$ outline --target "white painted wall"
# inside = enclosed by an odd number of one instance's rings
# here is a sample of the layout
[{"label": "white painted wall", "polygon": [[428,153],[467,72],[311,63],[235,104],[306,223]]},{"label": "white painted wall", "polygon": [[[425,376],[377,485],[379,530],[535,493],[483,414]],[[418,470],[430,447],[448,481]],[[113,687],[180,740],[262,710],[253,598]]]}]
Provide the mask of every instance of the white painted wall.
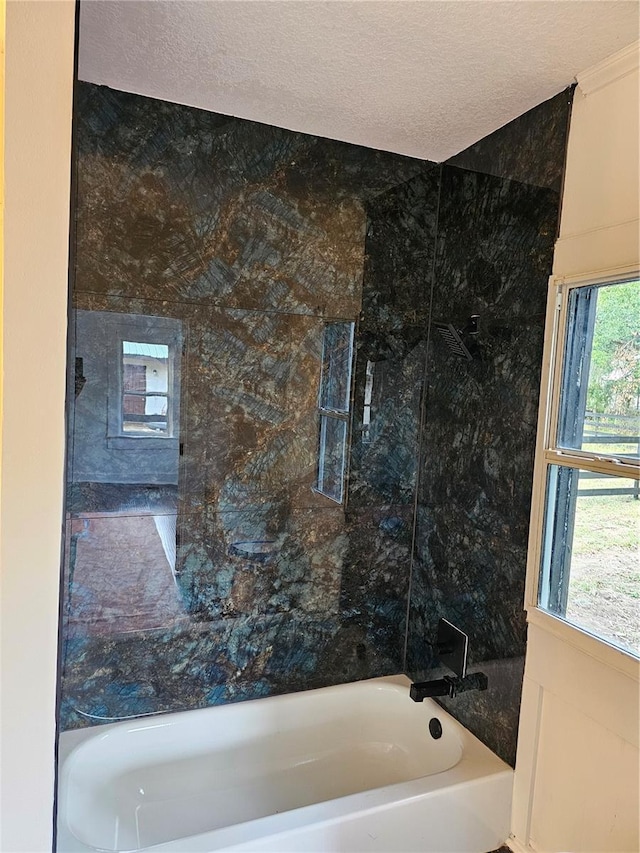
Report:
[{"label": "white painted wall", "polygon": [[75,3],[65,0],[36,3],[11,1],[7,3],[6,51],[5,188],[3,355],[4,366],[0,535],[1,693],[0,740],[0,849],[5,853],[50,851],[52,842],[57,623],[63,481],[65,353],[68,251],[70,156]]},{"label": "white painted wall", "polygon": [[[531,558],[528,581],[529,631],[515,781],[512,829],[517,844],[529,850],[616,853],[640,850],[640,713],[640,662],[535,609],[536,561]],[[640,67],[638,44],[579,76],[571,122],[560,234],[555,250],[554,273],[560,277],[597,277],[640,267],[640,208],[638,176]],[[541,523],[542,489],[537,484],[532,511],[532,537]]]},{"label": "white painted wall", "polygon": [[580,83],[575,94],[571,123],[560,232],[554,259],[554,274],[561,276],[577,275],[637,264],[640,253],[640,235],[638,229],[639,206],[638,103],[640,92],[638,73],[638,43],[579,77]]}]

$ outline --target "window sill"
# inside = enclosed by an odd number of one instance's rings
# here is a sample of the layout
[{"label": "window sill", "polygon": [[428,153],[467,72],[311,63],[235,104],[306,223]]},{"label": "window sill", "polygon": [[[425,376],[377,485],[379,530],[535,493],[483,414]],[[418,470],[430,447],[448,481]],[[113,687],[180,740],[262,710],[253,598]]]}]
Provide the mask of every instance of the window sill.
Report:
[{"label": "window sill", "polygon": [[107,448],[114,450],[140,450],[141,448],[150,449],[168,449],[173,445],[178,446],[178,439],[174,437],[163,436],[130,435],[132,436],[119,436],[107,437]]},{"label": "window sill", "polygon": [[536,606],[530,605],[527,609],[527,621],[532,624],[544,630],[589,656],[635,680],[640,682],[640,659],[631,652],[624,650],[612,645],[606,641],[588,633],[584,630],[542,610]]}]

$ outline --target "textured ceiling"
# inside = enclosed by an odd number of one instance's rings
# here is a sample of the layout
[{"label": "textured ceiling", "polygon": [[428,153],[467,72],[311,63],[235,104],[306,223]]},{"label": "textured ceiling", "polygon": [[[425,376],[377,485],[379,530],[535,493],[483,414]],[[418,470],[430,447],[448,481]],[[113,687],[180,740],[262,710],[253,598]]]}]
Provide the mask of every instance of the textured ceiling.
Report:
[{"label": "textured ceiling", "polygon": [[638,39],[638,2],[632,0],[322,0],[83,0],[81,5],[79,64],[80,79],[127,91],[332,138],[437,161],[444,160],[572,83],[576,74]]}]

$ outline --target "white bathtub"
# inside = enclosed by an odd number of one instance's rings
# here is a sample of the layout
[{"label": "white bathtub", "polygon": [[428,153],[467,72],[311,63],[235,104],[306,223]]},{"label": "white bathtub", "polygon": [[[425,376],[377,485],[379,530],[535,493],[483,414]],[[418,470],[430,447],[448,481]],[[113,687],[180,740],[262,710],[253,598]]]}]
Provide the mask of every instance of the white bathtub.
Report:
[{"label": "white bathtub", "polygon": [[[213,851],[271,851],[275,853],[322,853],[361,851],[435,853],[485,853],[499,846],[508,836],[513,771],[431,700],[415,704],[408,696],[409,681],[402,675],[200,710],[138,719],[61,734],[57,853],[151,850],[158,853],[209,853]],[[434,740],[428,726],[433,717],[441,722],[442,736]]]}]

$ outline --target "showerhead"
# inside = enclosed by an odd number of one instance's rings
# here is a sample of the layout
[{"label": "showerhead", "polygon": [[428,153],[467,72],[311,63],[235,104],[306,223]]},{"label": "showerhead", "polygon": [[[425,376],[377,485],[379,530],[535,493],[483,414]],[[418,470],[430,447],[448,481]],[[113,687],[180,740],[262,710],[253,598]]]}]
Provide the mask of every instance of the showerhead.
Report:
[{"label": "showerhead", "polygon": [[470,361],[474,359],[469,350],[463,341],[459,332],[452,324],[438,323],[434,323],[434,326],[446,342],[451,352]]}]

